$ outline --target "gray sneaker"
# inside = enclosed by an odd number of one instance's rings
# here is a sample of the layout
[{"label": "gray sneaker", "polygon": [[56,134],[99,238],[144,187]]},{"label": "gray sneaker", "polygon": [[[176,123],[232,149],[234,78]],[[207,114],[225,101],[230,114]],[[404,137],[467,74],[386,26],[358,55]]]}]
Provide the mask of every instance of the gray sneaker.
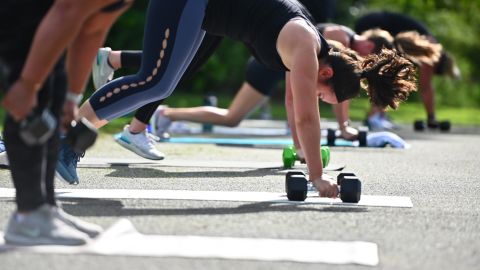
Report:
[{"label": "gray sneaker", "polygon": [[103,230],[100,226],[95,224],[84,221],[80,219],[65,212],[61,207],[62,206],[58,206],[56,207],[52,207],[51,209],[55,217],[59,219],[68,225],[76,229],[77,230],[86,234],[91,238],[93,238],[99,235]]},{"label": "gray sneaker", "polygon": [[168,131],[172,123],[171,119],[164,115],[164,110],[169,107],[165,105],[160,105],[156,110],[153,115],[150,122],[152,129],[152,133],[161,139],[165,137],[169,137],[168,135]]},{"label": "gray sneaker", "polygon": [[25,215],[22,220],[18,221],[16,213],[12,214],[7,226],[4,236],[6,243],[17,245],[69,245],[69,246],[86,244],[89,238],[87,235],[67,225],[56,216],[52,210],[52,206],[45,204],[39,208]]},{"label": "gray sneaker", "polygon": [[92,68],[92,76],[93,82],[95,89],[99,89],[101,87],[109,81],[113,80],[114,70],[108,63],[108,57],[112,50],[108,47],[104,48],[100,48],[94,61]]},{"label": "gray sneaker", "polygon": [[125,125],[123,132],[119,133],[114,136],[116,142],[125,148],[137,154],[142,157],[153,160],[161,160],[165,158],[164,154],[157,150],[155,146],[155,141],[146,131],[136,134],[132,134],[129,130],[129,125]]}]

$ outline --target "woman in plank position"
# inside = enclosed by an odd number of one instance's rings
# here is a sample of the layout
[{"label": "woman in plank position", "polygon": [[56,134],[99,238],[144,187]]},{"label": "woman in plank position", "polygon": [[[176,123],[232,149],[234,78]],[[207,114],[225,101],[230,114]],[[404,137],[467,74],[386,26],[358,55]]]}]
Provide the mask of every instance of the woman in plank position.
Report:
[{"label": "woman in plank position", "polygon": [[329,177],[323,174],[320,150],[320,120],[318,99],[334,104],[350,99],[358,95],[361,81],[369,94],[372,102],[382,107],[397,108],[399,103],[407,98],[408,94],[416,89],[413,64],[393,51],[385,50],[378,54],[369,56],[363,59],[351,50],[330,50],[326,41],[317,31],[303,6],[296,1],[276,0],[244,0],[240,1],[208,0],[162,1],[150,1],[146,22],[142,63],[139,73],[117,79],[107,84],[97,91],[82,106],[79,113],[100,128],[111,120],[150,102],[168,97],[172,92],[193,58],[206,33],[218,36],[225,36],[243,42],[260,62],[272,69],[286,71],[286,108],[292,131],[303,149],[309,171],[309,178],[323,197],[336,197],[338,192],[337,184]]}]

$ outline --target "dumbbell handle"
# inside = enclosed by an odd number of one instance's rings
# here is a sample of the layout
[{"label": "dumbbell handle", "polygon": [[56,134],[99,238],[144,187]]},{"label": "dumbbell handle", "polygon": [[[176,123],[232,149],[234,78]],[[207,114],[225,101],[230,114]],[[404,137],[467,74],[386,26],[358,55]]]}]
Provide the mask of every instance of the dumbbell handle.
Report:
[{"label": "dumbbell handle", "polygon": [[[308,181],[307,187],[307,191],[311,191],[309,192],[313,191],[318,192],[320,191],[315,187],[311,181]],[[338,185],[337,184],[338,194],[340,194],[341,188],[341,187],[342,186]]]}]

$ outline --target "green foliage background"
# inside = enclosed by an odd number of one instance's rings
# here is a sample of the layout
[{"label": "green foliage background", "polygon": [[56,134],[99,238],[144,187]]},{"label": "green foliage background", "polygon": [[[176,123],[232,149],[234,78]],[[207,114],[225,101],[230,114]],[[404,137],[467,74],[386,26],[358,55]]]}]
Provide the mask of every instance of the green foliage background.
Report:
[{"label": "green foliage background", "polygon": [[[476,0],[351,0],[338,0],[337,4],[335,18],[331,21],[349,26],[353,26],[355,19],[364,14],[374,10],[387,10],[401,12],[414,17],[425,23],[445,48],[455,56],[462,72],[462,81],[455,81],[439,76],[435,77],[434,85],[437,91],[437,103],[441,105],[465,107],[480,107],[480,57],[478,44],[480,33],[480,1]],[[244,76],[244,67],[249,54],[242,44],[226,39],[215,54],[199,72],[196,76],[183,85],[179,86],[174,95],[178,97],[183,93],[196,94],[201,94],[212,91],[225,96],[233,96],[243,80]],[[106,44],[114,49],[141,49],[142,43],[144,19],[147,1],[137,0],[130,10],[125,13],[114,26],[110,33]],[[278,93],[275,97],[276,101],[281,102],[282,94]],[[418,94],[412,96],[411,101],[419,100]],[[127,70],[122,73],[135,72]]]}]

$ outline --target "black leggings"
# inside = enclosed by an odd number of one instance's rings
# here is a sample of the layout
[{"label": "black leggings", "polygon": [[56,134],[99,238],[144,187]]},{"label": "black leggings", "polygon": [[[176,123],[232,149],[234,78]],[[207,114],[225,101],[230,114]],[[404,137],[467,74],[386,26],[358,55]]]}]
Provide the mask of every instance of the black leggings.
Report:
[{"label": "black leggings", "polygon": [[[197,52],[181,79],[180,82],[181,83],[189,79],[203,66],[218,47],[223,37],[206,34]],[[163,103],[165,99],[155,101],[147,104],[138,109],[135,114],[135,118],[144,124],[148,124],[157,107]],[[121,51],[121,63],[122,67],[127,68],[132,68],[137,69],[141,66],[142,52],[140,51]]]},{"label": "black leggings", "polygon": [[[58,124],[54,135],[48,140],[46,144],[33,146],[27,145],[19,136],[20,128],[20,124],[7,114],[4,127],[4,135],[5,145],[8,155],[13,182],[16,189],[16,200],[18,211],[29,211],[37,208],[46,203],[55,205],[54,186],[54,177],[58,156],[59,142],[60,144]],[[65,94],[67,81],[64,66],[64,61],[60,61],[53,72],[48,78],[38,95],[38,104],[35,111],[40,112],[47,108],[53,113],[56,119],[59,119],[62,111]],[[20,69],[12,73],[18,77]]]},{"label": "black leggings", "polygon": [[[18,211],[27,211],[35,209],[45,203],[55,205],[54,188],[54,177],[59,146],[59,131],[57,126],[54,136],[43,145],[29,146],[19,136],[20,124],[7,115],[4,124],[4,139],[10,165],[11,176],[16,190],[16,202]],[[7,78],[7,84],[11,84],[18,79],[27,56],[38,24],[49,9],[54,1],[22,0],[2,0],[2,8],[0,8],[0,58],[9,70],[9,74]],[[64,66],[64,57],[62,57],[38,93],[38,104],[35,110],[40,111],[48,107],[58,120],[62,111],[67,82]],[[17,25],[12,28],[8,25]]]}]

